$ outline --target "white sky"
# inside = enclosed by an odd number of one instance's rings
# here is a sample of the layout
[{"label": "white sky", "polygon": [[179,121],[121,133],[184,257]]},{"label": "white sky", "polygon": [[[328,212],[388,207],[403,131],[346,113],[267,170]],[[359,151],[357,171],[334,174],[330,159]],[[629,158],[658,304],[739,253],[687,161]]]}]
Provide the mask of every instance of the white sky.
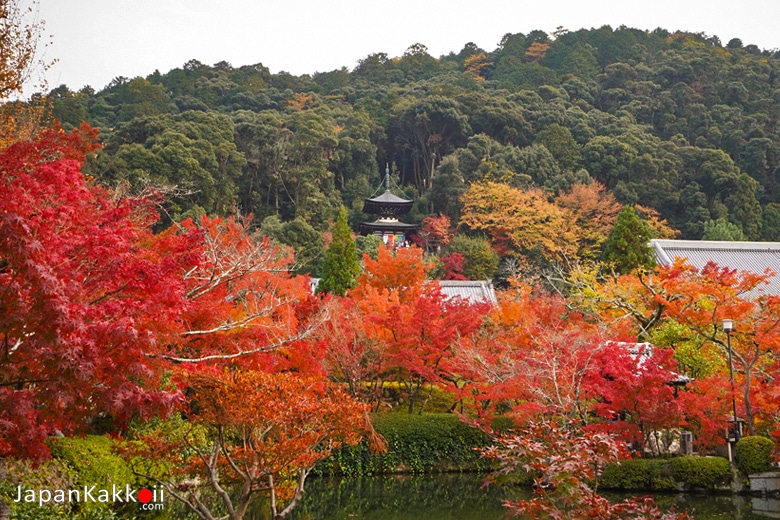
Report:
[{"label": "white sky", "polygon": [[294,74],[325,72],[345,66],[352,69],[359,59],[380,51],[398,57],[413,43],[424,43],[434,57],[458,51],[470,41],[489,51],[494,50],[504,34],[542,30],[551,33],[560,25],[570,30],[599,27],[608,24],[615,28],[621,25],[650,30],[660,27],[673,31],[678,29],[718,36],[724,44],[735,37],[764,49],[780,49],[780,0],[590,0],[384,0],[333,0],[329,2],[313,0],[40,0],[39,14],[54,42],[45,55],[60,60],[47,74],[50,89],[64,83],[73,91],[89,84],[98,91],[116,77],[144,77],[158,69],[162,74],[194,58],[208,65],[224,60],[236,67],[260,62],[274,73],[285,70]]}]

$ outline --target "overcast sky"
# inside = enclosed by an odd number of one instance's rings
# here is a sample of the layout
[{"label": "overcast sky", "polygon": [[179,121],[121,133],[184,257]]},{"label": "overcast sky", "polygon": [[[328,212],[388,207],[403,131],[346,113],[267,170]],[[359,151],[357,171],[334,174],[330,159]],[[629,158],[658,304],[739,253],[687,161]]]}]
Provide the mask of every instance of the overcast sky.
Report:
[{"label": "overcast sky", "polygon": [[319,0],[40,0],[40,18],[46,22],[46,32],[54,37],[46,57],[60,60],[47,74],[50,89],[64,83],[74,91],[88,84],[99,91],[115,77],[145,76],[157,70],[164,73],[194,59],[210,65],[224,60],[236,67],[260,62],[274,73],[284,70],[296,74],[330,71],[345,66],[352,69],[358,60],[378,51],[399,57],[413,43],[424,43],[434,57],[458,51],[470,41],[489,51],[494,50],[504,34],[542,30],[551,33],[559,26],[572,30],[621,25],[650,30],[660,27],[673,31],[678,29],[718,36],[724,44],[736,37],[765,49],[780,49],[780,0],[657,0],[653,1],[623,0],[468,0]]}]

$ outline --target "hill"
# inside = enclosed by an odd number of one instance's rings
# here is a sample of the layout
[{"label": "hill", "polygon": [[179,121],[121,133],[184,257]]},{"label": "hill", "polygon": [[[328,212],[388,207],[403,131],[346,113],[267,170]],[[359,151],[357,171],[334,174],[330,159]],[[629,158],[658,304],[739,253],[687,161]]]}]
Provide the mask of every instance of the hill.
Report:
[{"label": "hill", "polygon": [[695,239],[726,231],[751,240],[780,240],[780,138],[777,127],[780,116],[780,55],[734,39],[726,44],[702,34],[605,27],[577,32],[506,34],[498,48],[488,51],[468,43],[459,52],[435,58],[420,44],[413,45],[400,57],[370,54],[354,68],[300,76],[272,74],[261,64],[236,68],[224,62],[209,66],[193,60],[164,74],[157,72],[146,78],[117,78],[100,93],[87,89],[74,93],[63,85],[51,91],[55,116],[68,128],[86,120],[101,130],[105,148],[90,166],[90,173],[102,182],[138,190],[148,186],[169,186],[168,212],[172,220],[203,211],[210,214],[253,213],[257,223],[271,215],[306,230],[324,231],[342,203],[350,209],[350,223],[358,224],[362,200],[374,192],[386,163],[397,173],[396,180],[417,203],[409,218],[418,222],[428,215],[445,214],[459,227],[463,194],[475,183],[492,181],[522,190],[539,187],[552,202],[575,185],[597,181],[621,204],[637,204],[654,211],[684,238]]}]

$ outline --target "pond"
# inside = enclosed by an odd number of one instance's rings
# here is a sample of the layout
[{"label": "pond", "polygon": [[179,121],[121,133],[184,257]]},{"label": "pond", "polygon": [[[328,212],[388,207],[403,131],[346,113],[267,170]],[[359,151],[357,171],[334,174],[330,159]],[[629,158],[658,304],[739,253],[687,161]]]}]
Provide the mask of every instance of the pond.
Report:
[{"label": "pond", "polygon": [[[482,487],[482,477],[474,474],[443,474],[434,475],[331,479],[327,478],[313,479],[308,483],[305,498],[292,515],[293,520],[505,520],[513,518],[501,504],[506,498],[515,499],[529,498],[532,494],[527,490],[515,489],[507,491],[493,487]],[[768,518],[751,513],[751,497],[725,495],[721,496],[681,494],[656,495],[659,504],[664,510],[674,505],[679,510],[692,511],[695,520],[724,519],[758,520]],[[628,495],[610,494],[609,498],[619,500]]]}]

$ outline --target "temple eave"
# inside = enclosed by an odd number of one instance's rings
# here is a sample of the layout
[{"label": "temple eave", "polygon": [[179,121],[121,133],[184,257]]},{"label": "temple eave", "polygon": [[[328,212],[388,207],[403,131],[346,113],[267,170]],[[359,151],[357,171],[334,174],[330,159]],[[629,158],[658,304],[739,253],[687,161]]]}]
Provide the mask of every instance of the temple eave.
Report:
[{"label": "temple eave", "polygon": [[373,222],[360,223],[360,232],[365,234],[372,233],[401,233],[416,230],[420,227],[415,224],[409,224],[398,221],[394,219],[380,219]]}]

